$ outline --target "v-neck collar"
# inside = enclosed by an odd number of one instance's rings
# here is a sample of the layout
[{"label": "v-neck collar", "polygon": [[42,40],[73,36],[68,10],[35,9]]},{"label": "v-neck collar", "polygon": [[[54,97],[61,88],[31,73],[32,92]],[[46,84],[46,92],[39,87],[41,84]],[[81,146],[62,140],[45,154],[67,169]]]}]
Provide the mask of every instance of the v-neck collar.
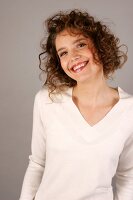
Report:
[{"label": "v-neck collar", "polygon": [[116,88],[118,92],[119,98],[118,102],[114,105],[111,109],[103,118],[93,125],[90,125],[85,119],[81,113],[78,108],[73,101],[72,96],[73,91],[73,87],[68,89],[67,93],[68,95],[71,107],[77,116],[80,120],[80,124],[81,122],[83,126],[93,128],[100,126],[103,123],[111,121],[109,120],[112,116],[114,112],[115,115],[115,113],[119,107],[119,106],[121,103],[121,101],[123,97],[123,91],[119,86]]},{"label": "v-neck collar", "polygon": [[121,118],[123,117],[126,110],[123,105],[124,105],[123,102],[127,102],[126,100],[130,95],[122,90],[119,86],[117,88],[119,96],[119,100],[106,115],[105,117],[104,117],[98,122],[94,125],[92,127],[84,118],[81,114],[79,110],[75,104],[72,99],[72,96],[73,88],[69,88],[66,93],[65,98],[63,102],[63,105],[65,102],[65,110],[66,108],[69,113],[69,117],[68,119],[71,125],[75,127],[75,130],[73,134],[80,138],[81,139],[83,139],[85,143],[90,144],[99,143],[102,139],[102,141],[111,135],[117,133],[115,132],[119,130],[119,127],[121,122]]}]

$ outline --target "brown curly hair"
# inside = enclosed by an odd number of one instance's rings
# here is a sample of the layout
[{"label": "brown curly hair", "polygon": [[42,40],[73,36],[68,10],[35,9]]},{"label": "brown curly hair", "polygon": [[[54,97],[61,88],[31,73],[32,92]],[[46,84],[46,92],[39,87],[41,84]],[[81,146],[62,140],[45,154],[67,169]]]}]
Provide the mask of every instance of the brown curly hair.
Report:
[{"label": "brown curly hair", "polygon": [[[53,92],[59,93],[66,88],[76,86],[77,82],[68,76],[63,70],[60,63],[60,60],[56,51],[55,42],[56,36],[61,32],[66,29],[71,31],[76,30],[78,31],[86,37],[91,38],[97,52],[98,58],[100,62],[103,66],[103,71],[106,78],[109,78],[112,73],[123,65],[127,59],[127,54],[120,50],[121,44],[119,47],[119,38],[115,37],[115,36],[106,25],[101,22],[96,20],[90,15],[87,12],[75,9],[76,10],[67,11],[63,12],[61,11],[46,20],[45,23],[47,30],[48,35],[47,39],[43,38],[41,41],[41,47],[43,52],[39,56],[40,63],[39,68],[44,72],[43,74],[47,73],[47,77],[44,85],[47,85],[51,95]],[[45,60],[43,64],[42,60]]]}]

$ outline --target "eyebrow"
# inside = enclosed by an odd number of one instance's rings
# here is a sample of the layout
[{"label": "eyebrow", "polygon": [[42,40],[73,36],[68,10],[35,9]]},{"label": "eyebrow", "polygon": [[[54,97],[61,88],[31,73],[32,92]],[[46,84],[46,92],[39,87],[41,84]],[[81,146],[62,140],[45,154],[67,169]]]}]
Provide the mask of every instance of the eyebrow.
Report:
[{"label": "eyebrow", "polygon": [[[79,42],[83,40],[86,40],[86,38],[81,38],[76,40],[72,43],[74,44]],[[59,52],[65,49],[66,49],[66,47],[62,47],[58,49],[57,52]]]}]

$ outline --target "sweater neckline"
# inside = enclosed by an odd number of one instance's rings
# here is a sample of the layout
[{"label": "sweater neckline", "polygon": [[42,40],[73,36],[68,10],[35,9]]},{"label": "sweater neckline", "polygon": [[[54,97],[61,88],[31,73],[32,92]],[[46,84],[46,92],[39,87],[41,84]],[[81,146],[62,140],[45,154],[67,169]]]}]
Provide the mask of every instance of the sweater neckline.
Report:
[{"label": "sweater neckline", "polygon": [[86,119],[85,119],[80,111],[73,101],[72,96],[73,91],[73,87],[72,87],[68,89],[69,99],[70,105],[73,110],[74,113],[75,111],[75,116],[77,116],[77,119],[78,117],[80,123],[82,123],[82,125],[87,127],[94,128],[100,126],[102,124],[107,122],[108,123],[113,116],[114,116],[116,112],[119,107],[120,103],[121,105],[121,100],[123,99],[124,95],[123,95],[124,93],[122,89],[119,86],[113,89],[117,89],[119,97],[119,99],[115,105],[107,112],[105,116],[100,119],[99,121],[92,125],[87,122]]}]

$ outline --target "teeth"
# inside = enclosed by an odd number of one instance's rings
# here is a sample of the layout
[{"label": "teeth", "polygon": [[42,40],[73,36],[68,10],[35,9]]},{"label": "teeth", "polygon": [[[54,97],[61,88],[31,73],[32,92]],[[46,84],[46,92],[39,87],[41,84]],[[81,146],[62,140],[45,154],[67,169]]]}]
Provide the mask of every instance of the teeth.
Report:
[{"label": "teeth", "polygon": [[85,66],[86,63],[83,63],[74,67],[73,68],[74,71],[84,66]]}]

